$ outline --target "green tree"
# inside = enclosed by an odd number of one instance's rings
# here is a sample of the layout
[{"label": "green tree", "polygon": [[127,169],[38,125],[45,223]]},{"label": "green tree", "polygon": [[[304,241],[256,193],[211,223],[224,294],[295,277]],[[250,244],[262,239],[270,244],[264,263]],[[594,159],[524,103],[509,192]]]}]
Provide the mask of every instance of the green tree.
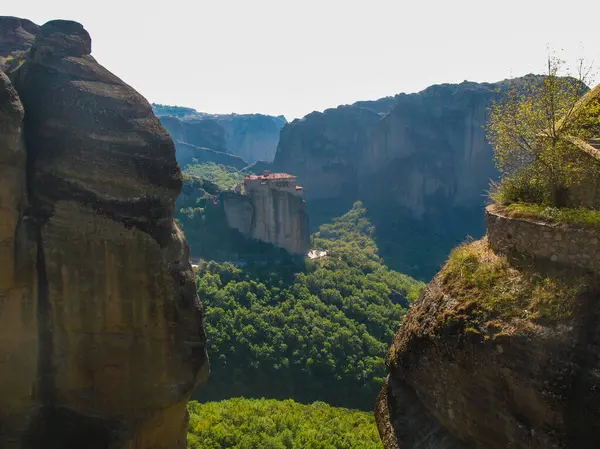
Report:
[{"label": "green tree", "polygon": [[283,399],[290,398],[306,403],[321,400],[334,405],[371,410],[386,374],[384,359],[397,328],[410,302],[418,297],[423,287],[422,283],[387,268],[378,255],[373,237],[374,229],[366,217],[366,210],[357,202],[348,213],[325,226],[314,236],[314,246],[327,250],[327,257],[304,264],[303,260],[283,260],[264,264],[260,261],[239,268],[229,263],[208,262],[200,265],[197,278],[197,289],[204,306],[212,373],[207,385],[197,392],[197,398],[203,400],[218,400],[239,396]]},{"label": "green tree", "polygon": [[590,108],[595,106],[582,103],[582,95],[589,90],[587,85],[591,80],[591,68],[581,59],[574,71],[568,70],[564,61],[554,55],[549,55],[547,62],[547,73],[543,76],[530,76],[520,82],[509,82],[507,93],[491,105],[487,136],[494,149],[497,166],[505,176],[504,199],[531,202],[547,203],[554,206],[565,206],[568,187],[583,178],[590,165],[584,154],[574,149],[573,140],[585,140],[598,131],[592,122],[599,116],[589,115]]},{"label": "green tree", "polygon": [[231,400],[201,404],[192,400],[188,405],[190,416],[188,431],[188,445],[190,449],[253,449],[258,448],[291,449],[383,449],[372,413],[333,407],[321,402],[305,405],[289,400],[281,401],[260,399],[254,400],[236,398]]}]

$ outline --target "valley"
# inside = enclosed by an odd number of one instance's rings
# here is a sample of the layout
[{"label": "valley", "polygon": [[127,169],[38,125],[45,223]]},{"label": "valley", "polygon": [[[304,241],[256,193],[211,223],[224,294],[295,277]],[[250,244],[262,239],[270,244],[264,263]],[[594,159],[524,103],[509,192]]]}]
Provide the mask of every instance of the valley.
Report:
[{"label": "valley", "polygon": [[196,105],[154,104],[92,57],[92,38],[82,23],[54,19],[40,26],[26,19],[4,16],[0,17],[0,449],[595,449],[600,436],[600,255],[600,92],[583,61],[578,71],[566,71],[563,60],[548,55],[547,72],[497,81],[436,84],[419,91],[341,105],[289,121],[283,115],[199,112]]}]

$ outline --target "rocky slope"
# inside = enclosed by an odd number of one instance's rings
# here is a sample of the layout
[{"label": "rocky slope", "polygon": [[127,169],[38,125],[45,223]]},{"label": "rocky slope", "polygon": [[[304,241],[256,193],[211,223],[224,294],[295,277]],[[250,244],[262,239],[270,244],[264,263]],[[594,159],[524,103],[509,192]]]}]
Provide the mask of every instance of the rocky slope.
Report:
[{"label": "rocky slope", "polygon": [[276,117],[260,114],[211,114],[201,113],[189,108],[159,105],[154,104],[153,108],[157,115],[176,141],[180,141],[199,147],[206,147],[214,150],[231,153],[238,156],[249,164],[259,161],[272,161],[278,144],[280,131],[286,122],[285,118],[281,116]]},{"label": "rocky slope", "polygon": [[[422,297],[414,304],[401,325],[388,356],[389,375],[378,401],[376,412],[379,430],[386,449],[534,449],[591,449],[596,447],[600,437],[600,292],[598,277],[573,265],[555,263],[553,257],[534,259],[524,253],[493,251],[488,239],[456,248],[447,264],[426,289]],[[534,233],[548,239],[550,246],[560,242],[546,228]],[[490,225],[502,224],[504,232],[513,228],[504,221],[491,221]],[[529,229],[536,226],[535,221],[524,227],[515,225],[514,229]],[[500,228],[494,230],[494,247],[498,246],[496,239]],[[507,233],[507,242],[520,236]],[[579,234],[576,230],[560,232]]]},{"label": "rocky slope", "polygon": [[[173,143],[143,97],[95,61],[91,54],[91,38],[79,23],[53,20],[41,27],[34,43],[22,32],[21,50],[29,48],[20,67],[10,73],[14,89],[5,74],[0,74],[0,262],[3,268],[0,278],[0,446],[4,448],[185,448],[187,398],[208,373],[201,307],[196,293],[185,240],[173,221],[174,204],[182,186]],[[3,20],[0,25],[14,28],[15,20]],[[1,37],[11,33],[3,27]]]},{"label": "rocky slope", "polygon": [[[493,163],[492,151],[485,139],[486,108],[503,85],[465,82],[457,85],[436,85],[416,94],[403,94],[373,102],[363,102],[311,114],[284,126],[272,170],[295,173],[303,186],[315,225],[320,222],[319,217],[338,206],[348,208],[355,200],[362,200],[372,216],[388,263],[404,272],[426,279],[435,272],[451,247],[468,235],[482,235],[484,230],[481,211],[484,201],[483,193],[489,187],[489,181],[497,176]],[[422,247],[435,247],[440,250],[436,253],[421,254]],[[414,248],[402,246],[403,242],[419,241]]]}]

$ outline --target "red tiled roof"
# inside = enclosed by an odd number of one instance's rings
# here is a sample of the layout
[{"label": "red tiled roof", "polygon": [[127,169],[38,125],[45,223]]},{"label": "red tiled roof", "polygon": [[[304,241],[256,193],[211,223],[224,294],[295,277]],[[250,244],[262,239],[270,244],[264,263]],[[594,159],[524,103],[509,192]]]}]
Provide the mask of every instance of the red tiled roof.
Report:
[{"label": "red tiled roof", "polygon": [[262,176],[265,178],[272,179],[296,179],[296,176],[290,175],[292,174],[282,173],[272,173],[266,176]]},{"label": "red tiled roof", "polygon": [[249,175],[244,179],[251,180],[263,179],[266,180],[282,180],[287,179],[292,180],[296,179],[296,176],[290,174],[284,173],[271,173],[267,175]]}]

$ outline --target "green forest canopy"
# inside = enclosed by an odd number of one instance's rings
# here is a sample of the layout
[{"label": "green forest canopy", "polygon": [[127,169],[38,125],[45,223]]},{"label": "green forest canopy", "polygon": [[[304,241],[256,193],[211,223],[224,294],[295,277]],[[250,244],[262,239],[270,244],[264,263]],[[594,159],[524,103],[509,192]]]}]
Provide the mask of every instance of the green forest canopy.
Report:
[{"label": "green forest canopy", "polygon": [[291,398],[304,403],[320,400],[334,405],[371,410],[386,374],[384,359],[393,337],[410,301],[418,297],[423,287],[422,283],[387,268],[378,255],[373,238],[374,230],[361,203],[356,203],[350,211],[330,224],[322,226],[313,239],[314,247],[328,250],[328,256],[316,261],[283,260],[276,264],[254,263],[242,268],[229,263],[206,262],[200,265],[197,276],[197,289],[204,306],[212,374],[207,385],[197,392],[199,400],[218,400],[239,396],[284,399]]},{"label": "green forest canopy", "polygon": [[210,181],[216,184],[221,191],[231,190],[243,181],[245,174],[237,170],[233,167],[215,163],[213,162],[205,162],[207,163],[192,164],[187,166],[185,172],[190,175],[198,177],[204,180]]},{"label": "green forest canopy", "polygon": [[188,449],[379,449],[383,448],[372,413],[363,412],[333,407],[321,402],[316,402],[310,405],[303,405],[290,400],[281,401],[271,400],[252,400],[237,398],[231,400],[201,404],[195,401],[188,403],[190,418],[188,429]]}]

